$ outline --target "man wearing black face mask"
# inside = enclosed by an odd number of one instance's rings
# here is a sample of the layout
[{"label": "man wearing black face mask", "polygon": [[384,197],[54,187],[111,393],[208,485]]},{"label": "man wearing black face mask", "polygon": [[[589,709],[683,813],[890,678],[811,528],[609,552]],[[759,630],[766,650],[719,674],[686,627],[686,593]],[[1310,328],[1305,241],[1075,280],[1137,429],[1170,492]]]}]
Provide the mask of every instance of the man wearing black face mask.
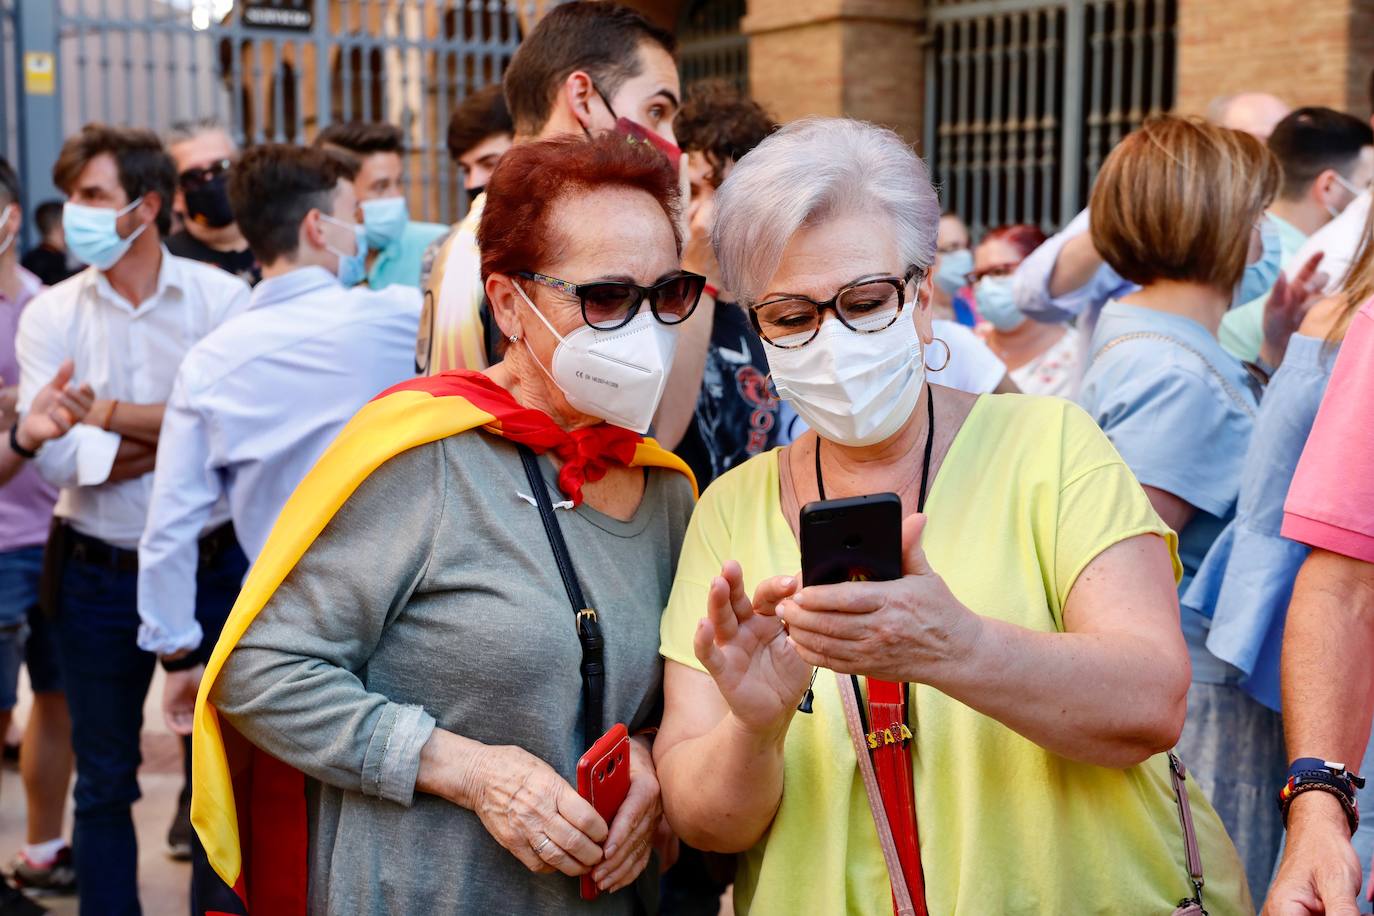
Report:
[{"label": "man wearing black face mask", "polygon": [[167,248],[175,255],[213,264],[255,285],[261,278],[260,266],[235,222],[228,196],[228,173],[240,152],[224,125],[214,119],[174,124],[164,141],[174,162],[178,178],[173,210],[181,217],[184,228],[166,239]]}]

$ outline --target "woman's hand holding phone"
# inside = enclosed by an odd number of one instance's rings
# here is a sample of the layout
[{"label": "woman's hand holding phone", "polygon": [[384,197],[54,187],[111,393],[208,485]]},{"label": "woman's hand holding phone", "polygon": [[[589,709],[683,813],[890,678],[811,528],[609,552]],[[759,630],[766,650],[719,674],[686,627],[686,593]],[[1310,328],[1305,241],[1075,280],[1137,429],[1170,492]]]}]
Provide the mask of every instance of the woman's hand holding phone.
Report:
[{"label": "woman's hand holding phone", "polygon": [[645,738],[631,737],[630,742],[630,788],[623,802],[611,821],[609,835],[603,847],[604,860],[593,869],[591,877],[601,893],[613,893],[629,885],[640,875],[648,864],[656,831],[662,817],[660,790],[649,746]]},{"label": "woman's hand holding phone", "polygon": [[776,610],[780,601],[795,593],[799,585],[798,576],[777,576],[760,582],[752,599],[745,592],[740,564],[732,560],[725,563],[720,576],[713,580],[708,591],[707,616],[700,621],[694,637],[695,654],[709,672],[738,723],[751,732],[775,736],[783,734],[810,680],[812,668],[790,641]]},{"label": "woman's hand holding phone", "polygon": [[866,581],[810,586],[780,602],[776,613],[787,622],[790,639],[804,664],[896,682],[927,682],[939,666],[966,660],[978,641],[982,619],[960,602],[931,567],[920,544],[927,516],[917,513],[902,521],[902,577],[889,581]]}]

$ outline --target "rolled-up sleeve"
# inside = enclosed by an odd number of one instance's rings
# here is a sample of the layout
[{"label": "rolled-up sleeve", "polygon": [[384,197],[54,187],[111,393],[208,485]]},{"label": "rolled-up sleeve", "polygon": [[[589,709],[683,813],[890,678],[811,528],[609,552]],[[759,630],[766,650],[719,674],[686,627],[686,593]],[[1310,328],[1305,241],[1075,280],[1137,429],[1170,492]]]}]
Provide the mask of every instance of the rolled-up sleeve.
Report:
[{"label": "rolled-up sleeve", "polygon": [[[93,426],[78,424],[63,436],[45,443],[39,450],[34,462],[41,475],[53,486],[61,488],[98,485],[108,480],[121,439],[119,435]],[[59,303],[39,297],[25,309],[20,319],[16,343],[16,353],[20,368],[18,409],[21,414],[27,412],[37,394],[56,374],[59,367],[68,356],[63,345],[67,331],[53,308]],[[82,367],[77,364],[75,378],[80,381]]]},{"label": "rolled-up sleeve", "polygon": [[368,663],[390,624],[400,615],[425,575],[443,510],[429,494],[446,485],[440,442],[408,451],[386,463],[361,484],[295,566],[231,652],[213,688],[210,700],[237,730],[267,752],[326,784],[407,805],[412,802],[421,751],[435,727],[435,718],[420,705],[397,703],[364,683]]},{"label": "rolled-up sleeve", "polygon": [[1106,301],[1134,291],[1137,287],[1120,276],[1111,266],[1104,263],[1085,286],[1057,297],[1050,293],[1050,284],[1060,253],[1070,240],[1089,231],[1089,211],[1084,209],[1058,233],[1050,238],[1023,260],[1013,276],[1013,297],[1018,308],[1029,317],[1042,322],[1064,322],[1083,314],[1094,316]]}]

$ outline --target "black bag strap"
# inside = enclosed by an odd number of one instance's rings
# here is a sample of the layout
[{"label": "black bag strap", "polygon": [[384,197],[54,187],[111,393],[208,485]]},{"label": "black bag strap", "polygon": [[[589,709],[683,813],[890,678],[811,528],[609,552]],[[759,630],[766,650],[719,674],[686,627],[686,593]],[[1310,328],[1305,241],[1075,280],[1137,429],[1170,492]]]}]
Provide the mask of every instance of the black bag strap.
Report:
[{"label": "black bag strap", "polygon": [[602,736],[603,729],[604,677],[604,641],[596,610],[588,605],[581,588],[564,538],[535,455],[527,446],[518,445],[518,450],[569,600],[575,616],[576,630],[582,652],[580,669],[584,695],[584,740],[589,747]]}]

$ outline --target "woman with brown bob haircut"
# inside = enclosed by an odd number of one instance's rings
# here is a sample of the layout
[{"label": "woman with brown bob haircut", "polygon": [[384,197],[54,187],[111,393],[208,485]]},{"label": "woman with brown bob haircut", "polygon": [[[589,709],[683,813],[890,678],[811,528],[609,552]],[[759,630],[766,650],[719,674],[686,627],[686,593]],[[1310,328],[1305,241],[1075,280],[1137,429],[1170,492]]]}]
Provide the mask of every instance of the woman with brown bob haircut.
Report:
[{"label": "woman with brown bob haircut", "polygon": [[[1099,173],[1090,204],[1093,243],[1107,263],[1142,289],[1105,305],[1094,332],[1079,401],[1098,422],[1142,484],[1156,511],[1179,535],[1183,594],[1211,545],[1235,513],[1242,467],[1257,411],[1260,386],[1254,374],[1219,346],[1216,336],[1222,318],[1233,305],[1249,301],[1273,286],[1279,271],[1277,235],[1265,212],[1280,184],[1279,164],[1261,142],[1245,133],[1187,118],[1153,117],[1113,149]],[[1207,651],[1210,619],[1185,606],[1181,623],[1193,665],[1187,719],[1178,749],[1221,816],[1244,859],[1255,899],[1262,898],[1283,829],[1270,794],[1286,768],[1279,715],[1251,698],[1239,686],[1243,673]],[[1265,321],[1275,327],[1261,354],[1271,367],[1279,364],[1292,327],[1286,320]],[[1280,282],[1269,304],[1272,318],[1285,319],[1295,292]]]}]

